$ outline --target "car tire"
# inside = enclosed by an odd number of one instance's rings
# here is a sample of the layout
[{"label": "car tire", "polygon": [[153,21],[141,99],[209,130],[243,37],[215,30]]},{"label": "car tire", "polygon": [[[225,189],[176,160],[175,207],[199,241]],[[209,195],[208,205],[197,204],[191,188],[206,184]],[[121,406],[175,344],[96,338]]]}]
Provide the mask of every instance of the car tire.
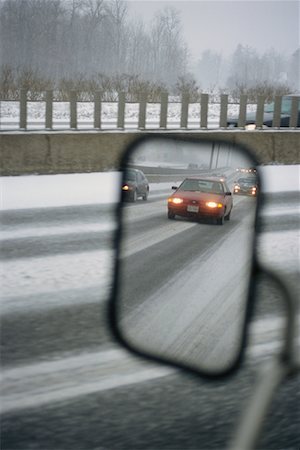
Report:
[{"label": "car tire", "polygon": [[137,192],[135,189],[132,194],[131,199],[132,202],[136,202],[137,200]]},{"label": "car tire", "polygon": [[172,211],[168,210],[168,219],[173,220],[175,219],[175,215]]},{"label": "car tire", "polygon": [[147,191],[142,197],[143,201],[147,201],[148,199],[149,191]]},{"label": "car tire", "polygon": [[230,219],[232,209],[231,209],[228,215],[224,217],[224,220],[229,221]]},{"label": "car tire", "polygon": [[224,225],[225,216],[224,215],[222,216],[221,217],[217,219],[217,224],[220,225]]}]

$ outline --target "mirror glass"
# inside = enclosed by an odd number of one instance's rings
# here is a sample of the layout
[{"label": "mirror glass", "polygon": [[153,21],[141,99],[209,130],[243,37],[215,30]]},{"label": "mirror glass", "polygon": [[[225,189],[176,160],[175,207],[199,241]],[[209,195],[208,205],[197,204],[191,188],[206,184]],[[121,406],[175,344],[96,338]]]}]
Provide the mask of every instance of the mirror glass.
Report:
[{"label": "mirror glass", "polygon": [[240,339],[244,322],[252,259],[257,197],[259,186],[255,163],[247,153],[232,144],[205,141],[199,143],[169,139],[153,139],[140,144],[130,153],[123,169],[121,212],[121,244],[119,258],[120,268],[117,307],[117,324],[124,338],[134,349],[203,371],[223,371],[230,367],[240,348]]}]

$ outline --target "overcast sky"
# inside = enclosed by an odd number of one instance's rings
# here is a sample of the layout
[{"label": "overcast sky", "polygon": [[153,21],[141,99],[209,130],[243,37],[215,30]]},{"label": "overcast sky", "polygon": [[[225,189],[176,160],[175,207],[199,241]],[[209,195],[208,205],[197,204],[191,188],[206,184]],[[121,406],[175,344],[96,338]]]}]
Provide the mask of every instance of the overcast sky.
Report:
[{"label": "overcast sky", "polygon": [[209,48],[216,51],[221,51],[226,56],[235,49],[238,43],[256,48],[260,53],[272,47],[281,52],[292,54],[300,45],[299,33],[300,11],[300,0],[252,0],[210,0],[178,1],[168,0],[164,1],[148,0],[128,0],[130,16],[142,17],[146,23],[150,21],[156,11],[160,11],[167,5],[172,5],[180,12],[182,23],[183,35],[194,58],[198,59],[202,51]]}]

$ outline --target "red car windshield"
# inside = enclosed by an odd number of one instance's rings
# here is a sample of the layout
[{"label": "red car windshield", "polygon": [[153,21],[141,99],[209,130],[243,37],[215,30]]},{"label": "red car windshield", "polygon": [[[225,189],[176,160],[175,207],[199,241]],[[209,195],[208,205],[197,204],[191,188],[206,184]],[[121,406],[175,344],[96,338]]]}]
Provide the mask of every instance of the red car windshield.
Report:
[{"label": "red car windshield", "polygon": [[184,182],[180,185],[179,190],[182,191],[202,192],[209,193],[222,194],[224,191],[222,183],[220,182],[209,180],[186,179],[186,180],[182,181]]}]

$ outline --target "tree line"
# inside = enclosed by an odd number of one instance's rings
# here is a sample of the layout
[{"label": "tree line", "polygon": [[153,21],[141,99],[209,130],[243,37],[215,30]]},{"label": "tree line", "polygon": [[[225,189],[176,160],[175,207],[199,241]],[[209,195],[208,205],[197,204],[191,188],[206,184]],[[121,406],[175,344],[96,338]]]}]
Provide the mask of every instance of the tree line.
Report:
[{"label": "tree line", "polygon": [[192,67],[188,48],[183,38],[179,12],[173,7],[166,7],[157,13],[150,24],[146,26],[141,19],[131,19],[128,10],[128,4],[123,0],[0,0],[0,93],[2,98],[9,99],[17,98],[20,86],[30,91],[31,99],[38,97],[40,91],[54,88],[57,99],[66,99],[70,90],[75,88],[80,94],[82,99],[90,100],[96,89],[105,92],[108,100],[114,100],[120,91],[126,91],[129,100],[136,100],[140,92],[145,92],[154,100],[158,99],[162,92],[167,91],[175,96],[188,91],[194,100],[198,99],[202,90],[229,92],[233,95],[255,91],[259,86],[260,92],[285,93],[296,85],[299,74],[296,69],[299,62],[299,50],[289,58],[282,56],[272,49],[268,54],[260,55],[253,49],[239,45],[231,58],[224,59],[222,55],[208,50],[202,53],[196,65]]}]

